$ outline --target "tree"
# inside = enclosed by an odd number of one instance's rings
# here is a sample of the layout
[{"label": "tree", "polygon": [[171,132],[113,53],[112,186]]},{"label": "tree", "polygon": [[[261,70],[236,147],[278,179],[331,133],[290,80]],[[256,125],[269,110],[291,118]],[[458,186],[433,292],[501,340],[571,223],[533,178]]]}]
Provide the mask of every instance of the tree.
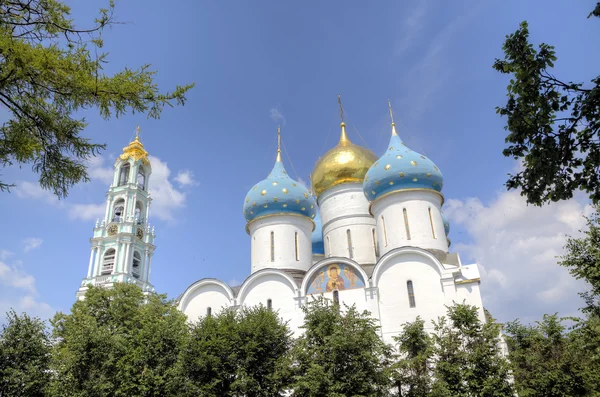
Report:
[{"label": "tree", "polygon": [[283,324],[276,313],[262,306],[252,308],[244,308],[237,312],[233,310],[225,310],[215,316],[211,315],[201,318],[192,326],[190,339],[181,354],[178,369],[182,383],[175,394],[179,396],[208,396],[221,397],[232,396],[265,397],[278,396],[283,394],[289,382],[289,353],[291,345],[291,335],[287,325]]},{"label": "tree", "polygon": [[186,343],[188,332],[185,315],[178,310],[175,304],[163,296],[154,294],[146,295],[136,285],[117,283],[113,289],[90,287],[83,301],[74,303],[70,314],[58,313],[53,320],[54,334],[58,342],[54,350],[52,368],[56,375],[51,386],[52,396],[165,396],[173,383],[178,383],[175,368],[181,350]]},{"label": "tree", "polygon": [[524,326],[517,320],[506,325],[507,341],[509,348],[509,358],[512,364],[516,390],[520,397],[533,397],[542,396],[553,397],[590,395],[590,388],[584,374],[590,368],[586,368],[586,360],[582,360],[581,351],[576,345],[576,335],[572,335],[566,332],[566,328],[556,314],[552,315],[544,315],[543,320],[538,322],[533,326]]},{"label": "tree", "polygon": [[0,396],[13,397],[32,397],[45,396],[46,387],[50,379],[50,373],[49,368],[50,360],[51,342],[49,333],[44,322],[37,318],[30,317],[26,314],[19,315],[12,310],[7,313],[7,320],[0,333]]},{"label": "tree", "polygon": [[399,360],[391,366],[392,372],[392,377],[397,390],[398,396],[405,397],[417,397],[428,396],[431,391],[433,367],[434,362],[433,355],[433,345],[431,337],[426,331],[424,327],[424,322],[419,316],[414,322],[404,324],[402,331],[398,336],[394,337],[394,340],[398,345]]},{"label": "tree", "polygon": [[587,229],[579,231],[584,235],[579,238],[569,237],[565,246],[565,255],[561,256],[559,262],[560,265],[568,268],[570,273],[577,279],[582,279],[586,281],[590,287],[590,290],[581,294],[588,305],[583,312],[590,312],[600,317],[600,213],[600,204],[595,206],[595,211],[590,217],[586,217]]},{"label": "tree", "polygon": [[[76,183],[88,180],[85,160],[99,153],[106,145],[91,142],[80,135],[87,124],[76,112],[96,107],[103,118],[118,117],[129,111],[147,113],[149,117],[158,118],[165,105],[185,104],[185,94],[193,85],[177,86],[173,92],[160,93],[153,79],[155,72],[146,64],[135,70],[127,68],[110,76],[102,70],[108,59],[108,53],[97,53],[103,48],[102,33],[105,27],[113,25],[113,0],[109,1],[108,9],[102,9],[93,26],[88,29],[78,29],[69,17],[70,8],[57,0],[0,0],[0,105],[8,110],[10,117],[0,128],[0,165],[4,167],[14,164],[32,164],[33,171],[39,175],[39,182],[42,188],[52,190],[59,198],[66,197],[70,188]],[[0,181],[0,190],[7,190],[11,185]]]},{"label": "tree", "polygon": [[[506,184],[508,189],[520,188],[528,203],[537,205],[571,198],[576,190],[584,190],[595,203],[600,202],[600,75],[586,85],[563,80],[551,73],[557,58],[553,46],[542,43],[537,51],[529,41],[528,22],[523,22],[515,33],[507,36],[502,48],[505,56],[503,60],[497,59],[493,66],[496,70],[512,77],[507,88],[508,101],[505,106],[497,107],[497,113],[508,118],[505,129],[510,132],[505,139],[509,146],[502,152],[506,156],[522,161],[524,169],[510,176]],[[588,17],[600,17],[600,1]]]},{"label": "tree", "polygon": [[297,339],[293,352],[294,361],[292,389],[297,397],[327,396],[331,397],[370,396],[387,396],[390,387],[388,366],[391,348],[383,342],[378,334],[378,327],[368,311],[360,312],[353,306],[342,309],[336,304],[330,304],[328,299],[321,297],[314,300],[303,307],[305,321],[303,326],[304,334]]},{"label": "tree", "polygon": [[434,323],[434,332],[433,336],[435,364],[433,374],[433,382],[431,396],[439,397],[444,396],[470,396],[487,397],[514,396],[514,391],[510,379],[510,368],[508,363],[501,353],[500,326],[492,321],[483,324],[479,319],[477,307],[464,304],[456,304],[448,308],[447,318],[443,317]]}]

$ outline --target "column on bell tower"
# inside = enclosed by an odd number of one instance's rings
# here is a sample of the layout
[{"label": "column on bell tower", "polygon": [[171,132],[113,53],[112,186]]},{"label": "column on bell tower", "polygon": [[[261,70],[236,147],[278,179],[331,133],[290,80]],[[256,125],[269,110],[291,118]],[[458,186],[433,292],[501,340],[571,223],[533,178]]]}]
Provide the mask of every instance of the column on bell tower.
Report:
[{"label": "column on bell tower", "polygon": [[148,155],[140,140],[138,127],[135,139],[126,147],[114,164],[114,177],[106,196],[106,207],[103,219],[96,222],[91,243],[91,251],[87,275],[83,280],[77,294],[78,299],[82,299],[89,284],[110,287],[117,282],[135,283],[145,291],[153,291],[154,288],[150,282],[150,270],[151,260],[155,247],[154,242],[155,234],[148,221],[151,196],[148,190],[149,180],[152,170]]}]

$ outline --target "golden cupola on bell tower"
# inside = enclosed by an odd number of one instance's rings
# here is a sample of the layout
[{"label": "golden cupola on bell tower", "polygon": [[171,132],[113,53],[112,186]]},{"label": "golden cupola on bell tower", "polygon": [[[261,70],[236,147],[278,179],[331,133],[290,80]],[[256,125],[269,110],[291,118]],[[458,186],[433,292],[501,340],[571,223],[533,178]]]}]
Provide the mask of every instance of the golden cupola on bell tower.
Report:
[{"label": "golden cupola on bell tower", "polygon": [[338,94],[338,101],[340,108],[341,126],[341,134],[338,144],[323,155],[316,163],[313,171],[311,175],[311,184],[313,193],[318,197],[327,190],[338,185],[348,183],[362,183],[367,172],[373,163],[377,160],[377,156],[368,149],[354,144],[350,140],[347,136],[340,96]]}]

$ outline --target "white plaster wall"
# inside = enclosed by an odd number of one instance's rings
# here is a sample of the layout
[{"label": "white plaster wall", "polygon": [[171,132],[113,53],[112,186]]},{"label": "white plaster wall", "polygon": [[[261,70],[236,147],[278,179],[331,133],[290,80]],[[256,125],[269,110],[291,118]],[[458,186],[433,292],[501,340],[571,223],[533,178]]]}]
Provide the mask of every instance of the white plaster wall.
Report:
[{"label": "white plaster wall", "polygon": [[238,302],[245,306],[253,307],[261,304],[266,307],[268,298],[272,300],[272,309],[277,312],[284,322],[289,321],[288,325],[293,332],[297,335],[303,322],[303,314],[296,297],[295,287],[291,285],[290,281],[281,275],[273,274],[266,274],[258,277],[250,283],[244,290],[239,292],[244,294],[238,297]]},{"label": "white plaster wall", "polygon": [[[249,224],[249,232],[251,240],[251,273],[265,268],[288,269],[296,269],[306,271],[312,266],[312,243],[311,236],[314,224],[310,219],[302,216],[281,215],[263,218],[253,221]],[[271,261],[271,232],[274,232],[274,261]],[[298,260],[296,260],[295,237],[296,231],[298,235]]]},{"label": "white plaster wall", "polygon": [[474,283],[456,285],[456,297],[455,302],[458,303],[466,303],[466,304],[478,307],[478,314],[481,322],[485,322],[485,317],[483,309],[483,303],[481,297],[480,291],[480,287],[478,282],[472,282]]},{"label": "white plaster wall", "polygon": [[[322,220],[325,249],[325,257],[335,256],[351,258],[360,264],[372,264],[376,262],[375,249],[372,236],[373,230],[376,226],[375,220],[369,212],[369,203],[364,194],[361,184],[343,184],[329,189],[319,197],[319,208]],[[351,256],[349,252],[347,230],[351,231],[353,251]]]},{"label": "white plaster wall", "polygon": [[188,321],[193,322],[197,321],[199,317],[206,316],[208,307],[211,307],[213,314],[216,314],[224,308],[231,306],[231,302],[226,292],[221,286],[214,284],[206,284],[197,287],[186,296],[184,296],[185,300],[182,300],[179,305],[179,309],[188,317]]},{"label": "white plaster wall", "polygon": [[[427,249],[436,249],[448,253],[448,245],[445,234],[441,213],[442,197],[433,191],[420,190],[418,191],[402,191],[394,193],[375,201],[371,208],[377,223],[377,235],[380,256],[393,249],[404,246],[412,246]],[[410,233],[410,241],[408,238],[404,218],[404,209],[406,209]],[[431,209],[431,222],[429,215],[429,209]]]},{"label": "white plaster wall", "polygon": [[[427,328],[431,328],[431,321],[445,314],[445,297],[442,287],[440,275],[433,265],[426,264],[423,257],[415,254],[403,254],[389,261],[380,270],[378,279],[374,281],[378,288],[380,318],[383,338],[386,342],[391,343],[391,337],[398,334],[401,330],[404,323],[414,321],[418,315],[424,320]],[[413,283],[416,307],[410,308],[407,285],[410,279]]]}]

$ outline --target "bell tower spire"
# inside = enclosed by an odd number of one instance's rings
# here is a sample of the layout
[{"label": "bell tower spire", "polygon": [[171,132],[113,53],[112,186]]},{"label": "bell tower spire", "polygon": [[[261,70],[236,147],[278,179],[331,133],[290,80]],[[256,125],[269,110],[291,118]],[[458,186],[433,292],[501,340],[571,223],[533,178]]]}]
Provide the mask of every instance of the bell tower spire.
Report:
[{"label": "bell tower spire", "polygon": [[102,220],[97,219],[91,241],[91,251],[87,274],[83,280],[77,294],[78,299],[82,300],[89,285],[101,286],[110,288],[115,282],[135,283],[146,292],[155,290],[150,281],[152,257],[155,247],[154,243],[155,233],[149,222],[149,209],[152,199],[148,190],[149,180],[152,170],[148,155],[140,139],[140,127],[137,125],[135,139],[125,147],[115,163],[113,181],[107,193],[105,214]]}]

